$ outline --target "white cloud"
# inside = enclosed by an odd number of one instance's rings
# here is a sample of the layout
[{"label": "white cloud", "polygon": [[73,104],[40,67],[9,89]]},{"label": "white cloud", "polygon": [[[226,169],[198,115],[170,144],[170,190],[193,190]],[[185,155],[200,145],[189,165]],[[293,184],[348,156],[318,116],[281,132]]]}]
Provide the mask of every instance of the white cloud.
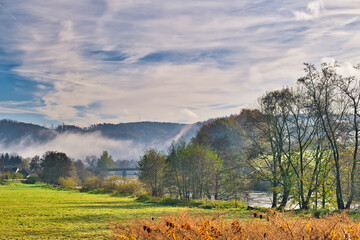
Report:
[{"label": "white cloud", "polygon": [[197,114],[192,111],[188,109],[184,108],[183,111],[187,116],[193,118],[193,119],[197,119],[198,118]]},{"label": "white cloud", "polygon": [[[20,6],[9,1],[6,6],[7,12],[15,16],[18,22],[7,20],[8,27],[0,27],[0,47],[20,51],[20,64],[11,70],[21,76],[36,82],[40,90],[34,93],[35,105],[21,110],[42,114],[48,119],[85,126],[92,123],[137,121],[140,113],[142,120],[159,121],[196,121],[232,114],[234,109],[208,107],[217,104],[250,106],[265,91],[295,82],[303,73],[303,62],[319,63],[324,56],[331,56],[341,62],[356,62],[360,48],[358,43],[360,39],[358,14],[360,9],[355,1],[327,1],[325,6],[320,0],[307,3],[288,1],[279,2],[273,1],[233,1],[125,1],[107,0],[106,4],[96,1],[72,1],[46,2],[35,0],[30,2],[26,1]],[[138,61],[149,54],[160,57],[160,61]],[[319,19],[316,21],[294,21],[294,15],[297,20]],[[13,40],[10,44],[3,36],[9,36]]]},{"label": "white cloud", "polygon": [[334,65],[336,63],[336,59],[332,57],[324,57],[321,59],[321,63],[324,63],[330,65]]},{"label": "white cloud", "polygon": [[294,13],[296,20],[310,20],[318,18],[321,16],[321,13],[324,8],[324,4],[322,0],[318,0],[310,2],[309,2],[307,6],[306,11],[294,11]]},{"label": "white cloud", "polygon": [[73,29],[73,22],[69,20],[65,20],[60,23],[60,24],[62,27],[61,31],[59,33],[59,40],[62,41],[69,41],[74,40],[75,36]]}]

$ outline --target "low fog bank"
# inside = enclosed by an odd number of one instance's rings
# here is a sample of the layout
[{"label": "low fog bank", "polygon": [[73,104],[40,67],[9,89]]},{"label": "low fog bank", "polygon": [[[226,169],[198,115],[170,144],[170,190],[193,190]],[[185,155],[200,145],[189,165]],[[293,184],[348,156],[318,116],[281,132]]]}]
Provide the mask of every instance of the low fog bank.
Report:
[{"label": "low fog bank", "polygon": [[84,160],[88,156],[93,155],[100,156],[105,149],[112,155],[114,160],[139,160],[139,158],[147,148],[155,148],[159,150],[166,151],[173,140],[177,140],[191,129],[191,127],[186,126],[175,136],[169,138],[162,141],[153,141],[150,143],[146,143],[136,142],[132,140],[123,140],[113,139],[103,136],[101,132],[83,133],[75,133],[71,132],[57,133],[53,139],[44,143],[40,143],[31,139],[29,136],[22,138],[19,142],[8,144],[0,143],[0,153],[15,153],[25,158],[31,158],[37,155],[41,156],[48,151],[57,151],[66,153],[71,158]]}]

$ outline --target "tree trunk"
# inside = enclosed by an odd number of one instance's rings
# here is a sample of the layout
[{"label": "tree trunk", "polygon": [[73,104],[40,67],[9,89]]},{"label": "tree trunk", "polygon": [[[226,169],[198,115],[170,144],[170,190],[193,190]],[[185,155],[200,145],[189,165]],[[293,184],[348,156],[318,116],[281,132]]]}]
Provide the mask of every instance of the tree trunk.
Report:
[{"label": "tree trunk", "polygon": [[[346,209],[350,209],[355,193],[355,181],[356,165],[357,161],[355,160],[353,160],[353,166],[351,172],[351,180],[350,195],[346,205]],[[353,154],[355,155],[354,157],[356,160],[356,153]]]},{"label": "tree trunk", "polygon": [[340,171],[339,160],[338,157],[335,161],[336,171],[336,193],[337,203],[338,209],[345,209],[344,203],[342,195],[341,180],[340,175]]},{"label": "tree trunk", "polygon": [[277,192],[273,192],[272,203],[271,209],[272,208],[276,208],[277,206],[277,199],[278,193]]},{"label": "tree trunk", "polygon": [[290,195],[290,188],[288,184],[286,184],[288,183],[284,184],[284,188],[283,193],[282,200],[280,204],[280,208],[285,208],[289,197]]},{"label": "tree trunk", "polygon": [[355,107],[354,110],[354,118],[355,136],[355,143],[353,155],[353,164],[351,172],[351,180],[350,195],[346,205],[347,210],[348,209],[350,209],[355,193],[355,177],[357,162],[357,154],[359,142],[359,131],[357,123],[357,107]]},{"label": "tree trunk", "polygon": [[323,187],[322,192],[323,190],[322,199],[322,208],[325,209],[326,205],[326,197],[325,186],[325,182],[323,182]]}]

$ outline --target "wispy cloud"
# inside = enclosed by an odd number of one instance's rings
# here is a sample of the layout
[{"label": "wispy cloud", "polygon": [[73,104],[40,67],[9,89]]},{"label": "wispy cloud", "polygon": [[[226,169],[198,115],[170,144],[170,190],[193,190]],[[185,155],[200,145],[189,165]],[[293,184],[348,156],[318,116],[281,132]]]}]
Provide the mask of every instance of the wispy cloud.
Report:
[{"label": "wispy cloud", "polygon": [[196,113],[186,108],[184,108],[183,111],[188,117],[195,119],[199,118],[198,117]]},{"label": "wispy cloud", "polygon": [[[0,8],[0,50],[5,49],[6,57],[0,58],[10,65],[0,69],[32,81],[36,87],[31,93],[33,104],[13,108],[39,114],[45,119],[81,125],[103,122],[137,121],[140,112],[142,120],[167,121],[196,121],[230,114],[240,110],[240,106],[251,106],[264,91],[290,84],[302,75],[302,62],[319,62],[324,57],[331,57],[344,62],[359,62],[360,23],[359,19],[360,7],[356,1],[347,0],[340,2],[333,0],[324,2],[320,0],[306,2],[273,0],[269,1],[179,1],[120,1],[116,0],[96,1],[48,1],[32,0],[17,4],[12,1],[5,1]],[[4,113],[10,107],[1,104]],[[218,107],[203,107],[217,104],[224,104]]]},{"label": "wispy cloud", "polygon": [[324,4],[323,0],[317,0],[315,1],[309,2],[307,6],[305,11],[294,11],[294,13],[296,20],[311,20],[317,18],[318,18],[321,16],[321,12],[324,8]]},{"label": "wispy cloud", "polygon": [[28,107],[32,105],[32,102],[30,101],[1,101],[0,104],[0,113],[37,113],[37,112],[33,110],[29,110],[32,109]]}]

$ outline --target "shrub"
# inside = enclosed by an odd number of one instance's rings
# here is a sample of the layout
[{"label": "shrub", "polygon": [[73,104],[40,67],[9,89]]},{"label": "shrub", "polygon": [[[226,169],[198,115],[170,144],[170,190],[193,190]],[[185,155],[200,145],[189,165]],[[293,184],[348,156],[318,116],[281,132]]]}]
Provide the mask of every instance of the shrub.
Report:
[{"label": "shrub", "polygon": [[125,223],[116,223],[111,226],[114,239],[235,239],[269,239],[267,240],[287,239],[359,239],[360,225],[345,214],[341,214],[327,215],[320,219],[314,218],[303,218],[290,215],[283,215],[277,212],[268,211],[267,213],[254,214],[254,218],[242,221],[237,219],[224,219],[218,214],[212,216],[196,215],[196,217],[183,213],[178,216],[165,215],[157,220],[153,219],[136,219],[131,222]]},{"label": "shrub", "polygon": [[4,180],[7,179],[22,179],[25,177],[20,173],[9,172],[5,172],[1,174],[0,179]]},{"label": "shrub", "polygon": [[19,173],[15,173],[14,175],[13,173],[13,178],[11,179],[24,179],[24,178],[23,174]]},{"label": "shrub", "polygon": [[61,187],[66,188],[75,188],[77,185],[77,183],[74,178],[70,177],[65,177],[67,178],[61,177],[58,178],[58,183]]},{"label": "shrub", "polygon": [[185,203],[185,201],[180,199],[170,198],[165,198],[160,202],[165,205],[172,206],[184,205]]},{"label": "shrub", "polygon": [[22,181],[23,183],[28,184],[34,184],[38,182],[39,181],[39,177],[34,175],[33,176],[29,176],[25,181]]},{"label": "shrub", "polygon": [[312,213],[314,217],[318,218],[322,217],[327,214],[329,214],[329,210],[325,209],[320,209],[316,210],[313,210]]},{"label": "shrub", "polygon": [[237,202],[233,201],[210,200],[193,200],[187,201],[178,199],[170,198],[166,198],[161,201],[162,204],[172,206],[182,206],[197,207],[207,209],[219,208],[224,209],[235,208],[246,209],[247,205],[242,202],[238,201]]},{"label": "shrub", "polygon": [[5,185],[10,184],[8,182],[0,179],[0,185]]},{"label": "shrub", "polygon": [[246,209],[247,207],[248,206],[244,203],[240,201],[228,201],[210,200],[206,201],[202,200],[202,205],[201,203],[200,207],[207,208],[219,208],[224,209],[235,208]]},{"label": "shrub", "polygon": [[144,192],[144,190],[142,185],[138,180],[129,178],[125,178],[120,176],[113,176],[106,178],[103,185],[103,189],[107,192],[111,192],[115,195],[120,195],[124,196],[129,195],[139,195]]},{"label": "shrub", "polygon": [[150,196],[147,194],[143,194],[139,195],[136,199],[136,201],[142,202],[146,202],[150,201]]},{"label": "shrub", "polygon": [[126,179],[120,176],[111,176],[104,180],[104,182],[103,187],[106,192],[113,192],[117,190],[118,185],[123,184],[124,181],[126,181]]},{"label": "shrub", "polygon": [[111,193],[115,195],[127,196],[132,195],[139,195],[145,192],[142,185],[138,180],[129,178],[125,178],[121,176],[111,176],[105,179],[96,177],[90,178],[86,180],[81,190],[87,191],[91,191],[93,193]]},{"label": "shrub", "polygon": [[83,185],[82,190],[87,191],[93,190],[101,188],[103,184],[103,180],[100,178],[96,177],[93,177],[89,178],[85,181]]},{"label": "shrub", "polygon": [[[207,209],[211,209],[215,208],[226,209],[235,208],[244,209],[248,208],[246,204],[240,201],[232,201],[210,200],[193,200],[187,201],[179,199],[173,198],[165,198],[153,197],[148,194],[141,194],[136,200],[140,202],[156,203],[158,204],[170,206],[182,206],[195,207]],[[260,210],[262,209],[257,209]]]},{"label": "shrub", "polygon": [[11,177],[12,174],[9,172],[5,172],[1,174],[0,179],[3,180],[12,179],[12,175]]}]

